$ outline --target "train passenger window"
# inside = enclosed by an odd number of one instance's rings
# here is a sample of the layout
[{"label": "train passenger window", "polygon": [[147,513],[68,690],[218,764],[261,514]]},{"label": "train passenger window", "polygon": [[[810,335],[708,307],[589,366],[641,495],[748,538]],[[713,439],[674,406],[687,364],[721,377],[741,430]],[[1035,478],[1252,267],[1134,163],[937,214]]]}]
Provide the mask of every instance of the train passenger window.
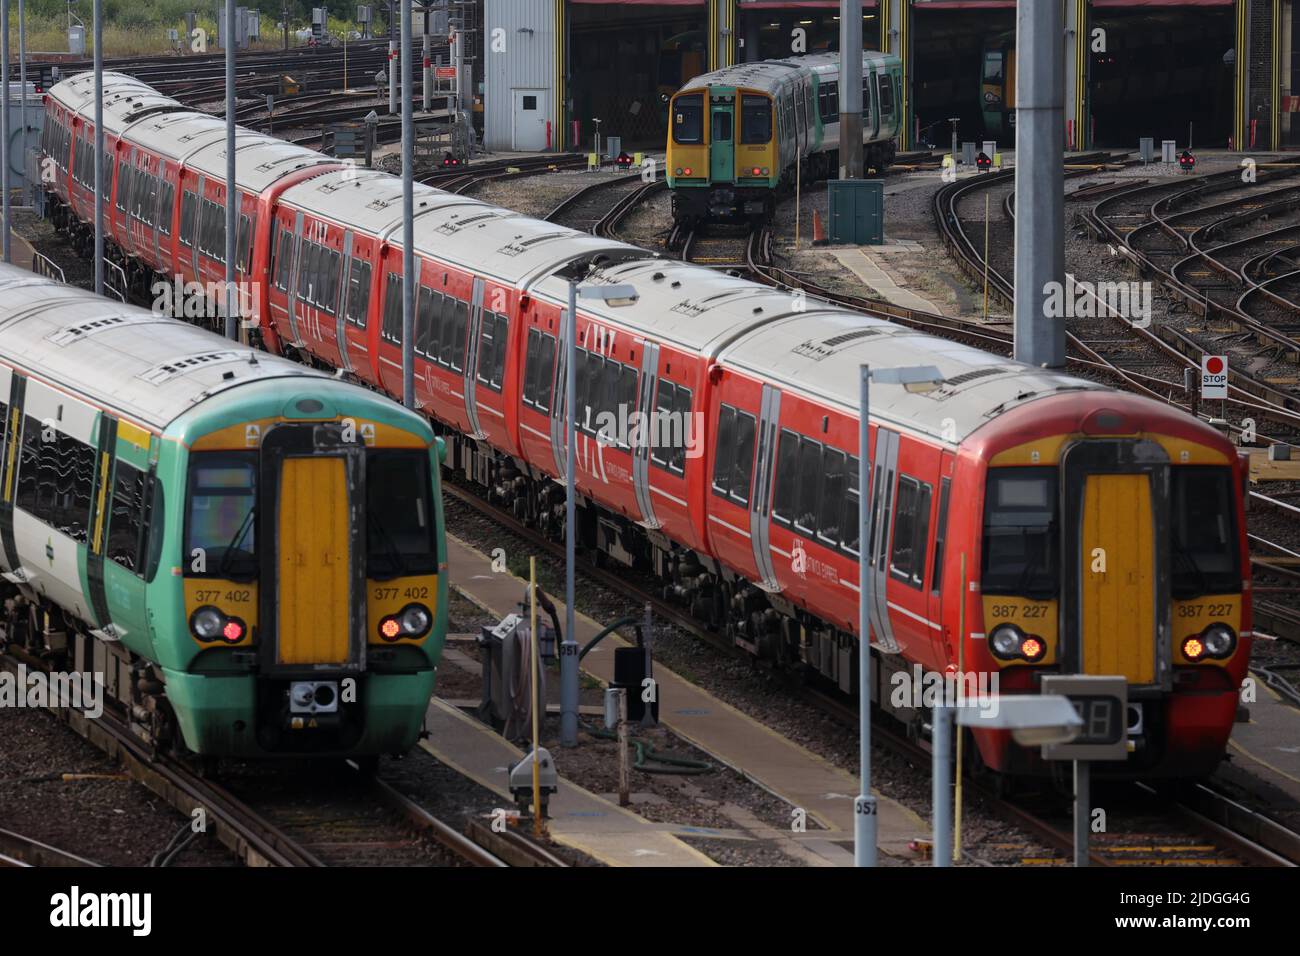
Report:
[{"label": "train passenger window", "polygon": [[735,454],[735,409],[727,405],[721,405],[717,430],[717,438],[712,488],[715,494],[725,496],[729,491]]},{"label": "train passenger window", "polygon": [[187,246],[192,246],[194,241],[197,200],[196,194],[189,191],[184,191],[182,197],[180,233],[179,238],[180,243]]},{"label": "train passenger window", "polygon": [[819,90],[820,112],[823,123],[831,123],[838,122],[839,111],[838,92],[838,84],[834,81],[821,83]]},{"label": "train passenger window", "polygon": [[158,219],[158,230],[165,235],[170,235],[172,227],[172,217],[174,209],[174,185],[166,181],[162,181],[159,188]]},{"label": "train passenger window", "polygon": [[402,276],[396,273],[391,273],[387,276],[385,297],[381,330],[381,337],[385,340],[395,344],[401,344],[402,318],[403,302],[402,304],[403,289]]},{"label": "train passenger window", "polygon": [[711,142],[730,142],[733,137],[733,130],[732,115],[728,112],[719,111],[712,114]]},{"label": "train passenger window", "polygon": [[843,506],[840,519],[839,544],[842,551],[850,556],[857,557],[859,548],[860,513],[859,508],[859,471],[860,463],[858,457],[850,455],[845,473],[845,481],[846,493],[843,500]]},{"label": "train passenger window", "polygon": [[703,94],[683,94],[676,98],[673,108],[673,140],[679,144],[698,144],[703,142]]},{"label": "train passenger window", "polygon": [[746,94],[742,97],[741,143],[746,144],[765,144],[772,139],[772,113],[770,101],[765,97]]},{"label": "train passenger window", "polygon": [[337,314],[340,283],[340,271],[341,253],[332,249],[325,249],[323,255],[325,266],[326,295],[323,307],[331,315]]},{"label": "train passenger window", "polygon": [[879,88],[880,112],[882,119],[893,116],[894,108],[894,101],[892,76],[886,73],[878,75]]},{"label": "train passenger window", "polygon": [[439,364],[453,371],[462,371],[465,351],[468,314],[468,303],[449,295],[444,298],[439,331],[439,338],[434,349],[435,343],[431,342],[430,347],[435,353],[431,357]]},{"label": "train passenger window", "polygon": [[279,232],[277,249],[275,254],[274,271],[274,283],[277,288],[287,292],[289,286],[292,267],[293,241],[293,234],[286,229]]},{"label": "train passenger window", "polygon": [[894,577],[918,588],[922,586],[927,545],[932,486],[900,473],[899,478],[890,567]]},{"label": "train passenger window", "polygon": [[487,312],[483,316],[478,356],[477,381],[495,391],[500,392],[502,387],[508,330],[508,318],[504,315]]},{"label": "train passenger window", "polygon": [[186,576],[250,579],[258,573],[256,545],[257,452],[195,452],[190,459],[187,514],[185,532],[185,555],[203,554],[204,559],[201,565],[186,564]]},{"label": "train passenger window", "polygon": [[296,295],[300,300],[311,301],[309,294],[314,277],[314,255],[317,248],[314,243],[303,240],[299,248],[299,260]]},{"label": "train passenger window", "polygon": [[1052,597],[1058,592],[1059,534],[1057,471],[1054,467],[1016,467],[990,469],[985,496],[981,564],[981,587],[984,594],[1006,594],[1044,598]]},{"label": "train passenger window", "polygon": [[9,416],[8,405],[4,402],[0,400],[0,462],[3,462],[5,458],[5,451],[8,439],[7,432],[9,421]]},{"label": "train passenger window", "polygon": [[799,447],[797,495],[794,516],[794,524],[797,529],[811,535],[816,533],[817,501],[822,464],[822,445],[806,438],[801,438]]},{"label": "train passenger window", "polygon": [[133,167],[127,166],[119,169],[119,181],[116,188],[116,206],[119,211],[127,211],[127,197],[130,191],[129,186],[129,178]]},{"label": "train passenger window", "polygon": [[351,262],[348,284],[345,317],[346,321],[365,329],[367,319],[371,274],[371,263],[354,258]]},{"label": "train passenger window", "polygon": [[1172,468],[1170,493],[1172,538],[1171,545],[1172,563],[1171,592],[1175,598],[1184,599],[1196,596],[1237,592],[1242,589],[1230,468],[1223,466],[1180,466]]},{"label": "train passenger window", "polygon": [[238,272],[249,273],[251,266],[251,241],[252,225],[249,215],[240,215],[237,237],[236,260]]},{"label": "train passenger window", "polygon": [[416,315],[416,338],[414,349],[416,353],[428,357],[430,337],[434,329],[436,311],[440,306],[442,297],[440,293],[436,293],[426,286],[422,285],[419,290]]},{"label": "train passenger window", "polygon": [[754,417],[724,404],[720,409],[717,449],[713,481],[714,492],[728,497],[742,506],[748,503],[753,467],[756,422]]},{"label": "train passenger window", "polygon": [[678,475],[684,475],[684,466],[687,454],[702,437],[693,427],[692,400],[691,392],[687,387],[661,379],[658,384],[658,395],[655,407],[655,413],[647,425],[651,430],[651,460],[658,466]]},{"label": "train passenger window", "polygon": [[942,571],[948,512],[950,488],[950,479],[944,477],[941,481],[939,508],[935,539],[935,551],[932,564],[931,592],[937,594],[941,591]]},{"label": "train passenger window", "polygon": [[555,337],[548,334],[542,333],[537,359],[540,370],[537,381],[536,404],[541,411],[549,411],[552,404],[554,385],[557,345]]},{"label": "train passenger window", "polygon": [[91,446],[48,426],[29,415],[25,418],[16,505],[33,516],[78,541],[86,542],[96,453]]},{"label": "train passenger window", "polygon": [[539,372],[538,354],[539,350],[541,333],[537,329],[533,328],[528,330],[526,346],[524,377],[522,392],[523,404],[536,406],[537,394],[537,383]]},{"label": "train passenger window", "polygon": [[423,451],[385,451],[368,451],[366,466],[366,486],[367,578],[388,579],[403,575],[428,574],[437,570],[437,556],[428,454]]},{"label": "train passenger window", "polygon": [[842,450],[825,447],[822,463],[820,512],[818,522],[818,534],[822,541],[833,548],[839,545],[844,506],[846,486],[845,468],[847,456]]},{"label": "train passenger window", "polygon": [[782,429],[779,442],[776,466],[776,476],[772,512],[773,519],[785,526],[792,524],[798,473],[797,465],[799,438],[797,434],[787,429]]},{"label": "train passenger window", "polygon": [[145,503],[145,474],[132,465],[119,460],[116,464],[106,551],[107,557],[128,570],[139,572],[143,566],[142,558]]}]

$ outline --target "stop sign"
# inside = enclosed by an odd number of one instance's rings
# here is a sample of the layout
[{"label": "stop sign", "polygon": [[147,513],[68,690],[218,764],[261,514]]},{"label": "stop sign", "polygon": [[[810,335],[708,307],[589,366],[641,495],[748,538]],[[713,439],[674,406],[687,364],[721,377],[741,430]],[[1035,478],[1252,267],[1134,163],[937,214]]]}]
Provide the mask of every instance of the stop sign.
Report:
[{"label": "stop sign", "polygon": [[1228,395],[1228,356],[1203,355],[1201,366],[1201,398],[1206,399],[1226,399]]}]

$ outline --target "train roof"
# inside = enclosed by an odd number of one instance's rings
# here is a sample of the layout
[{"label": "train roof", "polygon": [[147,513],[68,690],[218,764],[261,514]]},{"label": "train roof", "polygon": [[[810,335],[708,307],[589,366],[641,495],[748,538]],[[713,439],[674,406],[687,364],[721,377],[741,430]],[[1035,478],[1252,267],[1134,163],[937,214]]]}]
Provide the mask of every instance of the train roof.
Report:
[{"label": "train roof", "polygon": [[[310,149],[264,134],[236,127],[236,167],[239,187],[246,192],[260,193],[282,177],[298,170],[314,166],[338,166],[339,160]],[[227,149],[224,121],[220,139],[206,142],[185,159],[186,165],[203,175],[225,181]]]},{"label": "train roof", "polygon": [[328,382],[330,377],[290,361],[224,339],[192,325],[101,297],[9,265],[0,264],[0,359],[65,388],[74,390],[99,406],[116,410],[131,420],[160,430],[192,407],[217,394],[250,382],[292,377]]},{"label": "train roof", "polygon": [[[725,86],[764,90],[771,90],[786,80],[812,71],[820,75],[837,71],[839,64],[839,54],[835,52],[810,54],[810,55],[737,64],[719,69],[694,78],[682,86],[682,92],[716,86]],[[899,62],[896,56],[872,51],[863,51],[863,67],[879,68]]]},{"label": "train roof", "polygon": [[[140,80],[122,73],[106,72],[103,76],[104,127],[107,134],[120,135],[125,129],[144,117],[161,112],[170,112],[186,109],[179,102],[158,92]],[[68,109],[93,123],[95,98],[94,74],[87,71],[51,86],[47,94]]]},{"label": "train roof", "polygon": [[[538,276],[549,274],[573,260],[605,253],[648,255],[630,246],[524,216],[514,211],[417,183],[413,186],[415,252],[462,267],[471,272],[525,289]],[[288,188],[280,199],[290,207],[376,235],[393,247],[402,247],[402,182],[399,177],[373,170],[334,170]]]},{"label": "train roof", "polygon": [[954,446],[997,415],[1017,405],[1066,392],[1104,390],[1104,386],[1047,369],[1039,369],[962,344],[846,310],[828,309],[787,318],[764,326],[739,339],[718,357],[719,364],[759,376],[790,391],[800,392],[851,413],[859,411],[860,365],[881,369],[923,365],[936,367],[943,376],[938,387],[926,392],[910,391],[902,385],[873,383],[870,389],[871,415]]}]

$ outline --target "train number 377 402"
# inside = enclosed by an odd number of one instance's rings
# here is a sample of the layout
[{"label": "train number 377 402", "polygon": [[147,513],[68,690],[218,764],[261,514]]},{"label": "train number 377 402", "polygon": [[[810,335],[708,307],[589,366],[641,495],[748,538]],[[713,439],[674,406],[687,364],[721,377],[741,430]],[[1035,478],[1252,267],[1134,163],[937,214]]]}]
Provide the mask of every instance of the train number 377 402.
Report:
[{"label": "train number 377 402", "polygon": [[425,586],[414,586],[405,588],[395,587],[378,587],[374,589],[373,599],[377,601],[391,600],[400,597],[410,600],[429,599],[429,588]]}]

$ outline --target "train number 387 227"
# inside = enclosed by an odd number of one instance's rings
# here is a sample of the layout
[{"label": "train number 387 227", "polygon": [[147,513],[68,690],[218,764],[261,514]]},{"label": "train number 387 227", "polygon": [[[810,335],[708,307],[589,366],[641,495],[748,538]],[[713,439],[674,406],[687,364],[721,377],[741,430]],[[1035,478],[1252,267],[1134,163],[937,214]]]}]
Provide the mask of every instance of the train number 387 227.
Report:
[{"label": "train number 387 227", "polygon": [[1023,605],[1010,604],[1006,605],[993,605],[992,614],[995,619],[1010,619],[1018,617],[1025,619],[1032,619],[1047,618],[1051,606],[1047,604],[1035,605],[1029,604]]},{"label": "train number 387 227", "polygon": [[1178,606],[1178,616],[1184,618],[1199,618],[1203,617],[1222,618],[1230,616],[1233,610],[1233,605],[1229,603],[1216,604],[1182,604]]}]

